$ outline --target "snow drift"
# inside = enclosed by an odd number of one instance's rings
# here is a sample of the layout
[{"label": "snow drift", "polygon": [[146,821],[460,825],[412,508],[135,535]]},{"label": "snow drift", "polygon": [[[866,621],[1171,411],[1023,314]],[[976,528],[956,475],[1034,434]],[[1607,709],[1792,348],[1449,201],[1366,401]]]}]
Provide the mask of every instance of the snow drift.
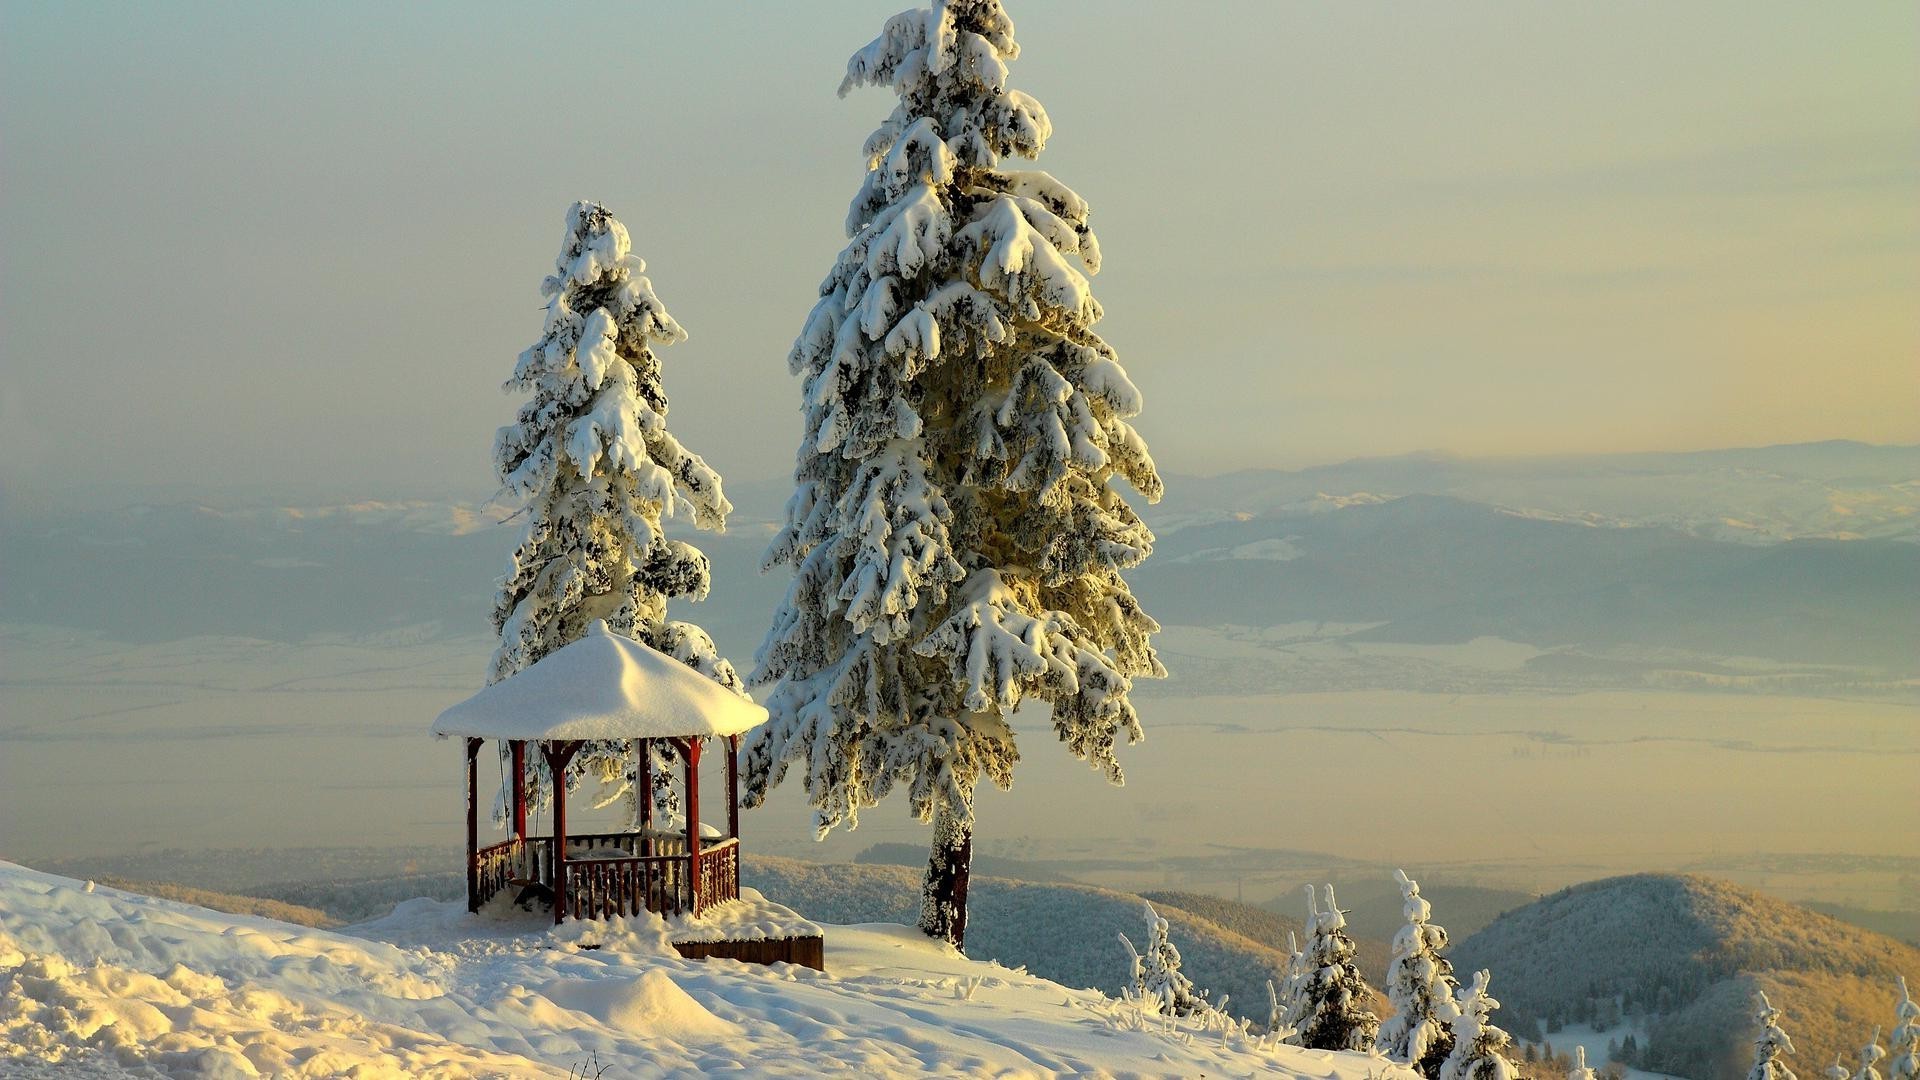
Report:
[{"label": "snow drift", "polygon": [[164,1076],[565,1077],[569,1068],[598,1062],[607,1077],[700,1076],[729,1070],[751,1075],[1290,1076],[1358,1080],[1390,1069],[1382,1059],[1284,1048],[1241,1032],[1142,1015],[1103,996],[963,957],[902,926],[827,926],[828,975],[792,967],[685,961],[666,949],[658,919],[550,928],[470,917],[457,904],[410,900],[383,919],[334,933],[129,894],[0,862],[0,1073]]}]

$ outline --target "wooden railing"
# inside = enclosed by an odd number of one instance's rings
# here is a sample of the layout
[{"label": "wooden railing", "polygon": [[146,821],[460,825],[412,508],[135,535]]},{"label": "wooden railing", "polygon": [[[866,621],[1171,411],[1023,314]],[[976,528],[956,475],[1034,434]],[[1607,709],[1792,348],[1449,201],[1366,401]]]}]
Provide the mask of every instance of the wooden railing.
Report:
[{"label": "wooden railing", "polygon": [[[568,835],[569,857],[564,864],[566,910],[576,918],[603,918],[618,914],[632,916],[645,909],[667,916],[687,913],[698,896],[698,915],[718,903],[739,898],[739,846],[736,838],[723,839],[701,849],[696,865],[690,867],[684,840],[654,837],[654,855],[643,854],[643,838],[633,833]],[[555,880],[554,842],[550,835],[509,839],[481,849],[474,857],[477,903],[483,905],[517,882],[538,882],[551,885]],[[610,858],[601,852],[621,853]]]},{"label": "wooden railing", "polygon": [[634,916],[645,910],[669,916],[682,913],[687,907],[687,861],[684,856],[653,856],[605,859],[599,858],[570,861],[565,864],[568,913],[577,918],[606,918],[615,915]]},{"label": "wooden railing", "polygon": [[702,848],[699,854],[696,878],[698,882],[696,916],[704,914],[706,910],[716,904],[738,899],[739,891],[739,846],[737,838],[731,838],[717,842],[714,846]]}]

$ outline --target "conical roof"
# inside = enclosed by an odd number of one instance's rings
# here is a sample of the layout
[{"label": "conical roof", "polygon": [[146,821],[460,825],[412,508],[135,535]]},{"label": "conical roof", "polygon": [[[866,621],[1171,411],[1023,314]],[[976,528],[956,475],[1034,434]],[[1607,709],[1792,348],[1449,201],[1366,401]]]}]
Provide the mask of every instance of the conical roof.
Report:
[{"label": "conical roof", "polygon": [[554,741],[737,735],[766,720],[766,710],[678,661],[635,640],[609,631],[604,621],[595,621],[586,636],[557,650],[522,671],[488,687],[440,714],[430,729],[435,735]]}]

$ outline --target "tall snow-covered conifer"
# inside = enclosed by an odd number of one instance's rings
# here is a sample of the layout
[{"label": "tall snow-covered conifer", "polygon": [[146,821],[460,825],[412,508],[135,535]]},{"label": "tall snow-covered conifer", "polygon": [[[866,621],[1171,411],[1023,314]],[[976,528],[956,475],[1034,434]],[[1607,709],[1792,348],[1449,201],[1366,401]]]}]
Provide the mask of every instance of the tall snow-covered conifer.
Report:
[{"label": "tall snow-covered conifer", "polygon": [[[686,334],[657,300],[624,226],[600,204],[579,201],[569,209],[555,272],[541,282],[547,310],[541,339],[522,353],[505,388],[531,394],[512,423],[498,430],[493,459],[506,492],[524,501],[529,522],[496,598],[493,620],[501,640],[491,664],[489,683],[506,678],[581,637],[594,620],[688,664],[738,693],[745,690],[734,669],[700,627],[666,619],[667,601],[676,597],[703,599],[709,589],[708,560],[698,549],[664,535],[661,519],[684,505],[699,528],[721,530],[730,509],[719,476],[666,430],[667,403],[654,346],[682,341]],[[624,795],[637,808],[635,757],[626,743],[592,743],[577,756],[568,779],[570,787],[591,772],[609,783],[606,801]],[[541,804],[551,798],[551,787],[536,782],[534,796]]]},{"label": "tall snow-covered conifer", "polygon": [[1426,1076],[1435,1079],[1453,1044],[1450,1023],[1456,1013],[1455,996],[1457,985],[1449,960],[1443,955],[1449,941],[1445,929],[1429,922],[1432,907],[1419,893],[1418,884],[1401,870],[1394,871],[1403,896],[1403,914],[1407,924],[1393,938],[1386,991],[1394,1012],[1381,1026],[1378,1039],[1379,1048],[1390,1057],[1410,1065]]},{"label": "tall snow-covered conifer", "polygon": [[1595,1072],[1587,1063],[1584,1045],[1576,1045],[1574,1063],[1567,1075],[1567,1080],[1597,1080]]},{"label": "tall snow-covered conifer", "polygon": [[1144,443],[1127,421],[1141,409],[1140,395],[1094,327],[1102,312],[1088,285],[1100,259],[1085,200],[1045,172],[1006,168],[1005,158],[1037,156],[1052,130],[1041,104],[1008,85],[1008,64],[1020,51],[1000,0],[936,0],[931,8],[899,13],[850,62],[841,93],[866,85],[892,90],[899,103],[865,145],[868,172],[846,218],[850,242],[829,273],[788,361],[805,382],[795,492],[765,562],[792,566],[793,580],[756,659],[772,718],[746,749],[747,803],[754,806],[799,762],[821,836],[899,787],[934,832],[920,925],[929,935],[963,944],[976,784],[983,778],[1009,787],[1018,755],[1008,717],[1029,696],[1050,705],[1054,730],[1069,751],[1121,783],[1116,743],[1143,737],[1129,694],[1132,679],[1165,674],[1148,640],[1156,629],[1120,575],[1148,555],[1153,538],[1117,488],[1124,483],[1152,501],[1162,488]]},{"label": "tall snow-covered conifer", "polygon": [[1307,888],[1311,936],[1305,949],[1305,982],[1302,989],[1303,1015],[1298,1024],[1298,1045],[1312,1049],[1372,1051],[1380,1022],[1370,1007],[1374,994],[1354,962],[1357,947],[1345,930],[1344,913],[1338,908],[1332,885],[1325,886],[1324,909],[1316,906],[1311,885]]},{"label": "tall snow-covered conifer", "polygon": [[1440,1080],[1519,1080],[1522,1074],[1510,1056],[1513,1041],[1506,1031],[1492,1023],[1491,1016],[1500,1004],[1488,991],[1489,971],[1482,970],[1476,973],[1471,984],[1462,989],[1456,1000],[1456,1014],[1450,1023],[1453,1046],[1440,1071]]},{"label": "tall snow-covered conifer", "polygon": [[1773,1006],[1764,992],[1756,992],[1757,1007],[1755,1020],[1761,1030],[1754,1040],[1755,1052],[1753,1062],[1747,1080],[1798,1080],[1781,1058],[1794,1052],[1793,1042],[1780,1025],[1783,1013]]}]

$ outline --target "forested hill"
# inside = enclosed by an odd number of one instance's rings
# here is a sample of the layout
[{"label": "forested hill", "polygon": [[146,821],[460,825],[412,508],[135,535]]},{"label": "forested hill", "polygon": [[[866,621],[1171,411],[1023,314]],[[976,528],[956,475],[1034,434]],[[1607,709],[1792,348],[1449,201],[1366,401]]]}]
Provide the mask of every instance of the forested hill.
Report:
[{"label": "forested hill", "polygon": [[1920,949],[1716,879],[1695,876],[1643,874],[1584,883],[1508,913],[1457,945],[1452,956],[1457,970],[1492,969],[1507,1028],[1520,1036],[1552,1036],[1561,1024],[1607,1023],[1621,1016],[1642,1018],[1647,1035],[1638,1065],[1647,1070],[1707,1080],[1744,1077],[1750,1063],[1753,992],[1763,990],[1787,1015],[1785,1026],[1798,1048],[1791,1065],[1803,1076],[1813,1075],[1839,1051],[1853,1055],[1874,1027],[1892,1023],[1895,975],[1920,976]]}]

